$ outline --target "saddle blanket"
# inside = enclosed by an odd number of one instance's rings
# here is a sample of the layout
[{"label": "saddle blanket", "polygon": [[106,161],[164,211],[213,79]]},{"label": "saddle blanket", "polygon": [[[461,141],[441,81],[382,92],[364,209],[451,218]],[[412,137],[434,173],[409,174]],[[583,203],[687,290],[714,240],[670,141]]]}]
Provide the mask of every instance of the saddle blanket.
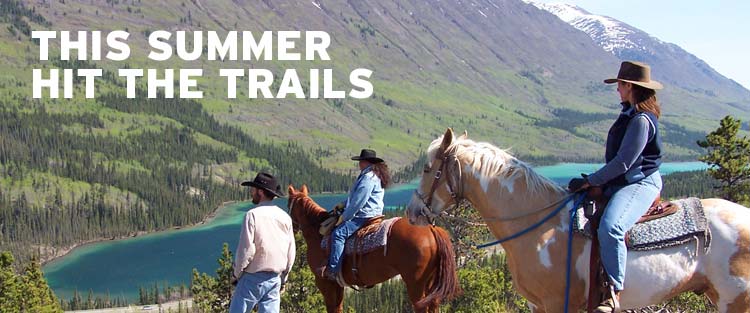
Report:
[{"label": "saddle blanket", "polygon": [[[347,240],[345,244],[344,255],[356,254],[362,254],[367,253],[378,248],[386,245],[390,230],[394,223],[402,217],[395,217],[390,219],[384,220],[378,225],[376,230],[369,232],[362,237],[357,237],[356,233],[349,238]],[[321,244],[321,248],[329,252],[330,234],[323,237]]]},{"label": "saddle blanket", "polygon": [[[628,250],[641,251],[653,250],[680,245],[692,241],[702,240],[704,249],[708,251],[710,244],[710,232],[700,199],[696,198],[688,198],[671,202],[679,207],[676,213],[667,216],[637,224],[626,234],[626,243]],[[591,231],[589,222],[583,213],[583,208],[578,208],[574,215],[574,231],[582,234],[591,239]]]}]

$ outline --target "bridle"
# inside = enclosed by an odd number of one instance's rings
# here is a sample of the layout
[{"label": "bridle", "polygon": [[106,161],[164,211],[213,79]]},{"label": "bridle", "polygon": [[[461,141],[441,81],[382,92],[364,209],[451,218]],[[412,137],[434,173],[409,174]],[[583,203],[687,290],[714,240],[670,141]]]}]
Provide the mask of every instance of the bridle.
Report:
[{"label": "bridle", "polygon": [[[459,203],[463,198],[463,184],[461,183],[462,171],[455,152],[455,148],[448,151],[439,150],[435,160],[440,160],[441,164],[434,177],[429,194],[422,194],[418,187],[415,191],[415,195],[422,201],[424,205],[418,214],[426,217],[430,224],[434,224],[435,219],[441,216],[440,215],[449,211]],[[433,211],[431,206],[434,195],[443,174],[447,174],[446,186],[454,202],[453,206],[437,214]],[[517,216],[509,217],[483,217],[483,221],[510,221],[515,220],[550,209],[570,199],[566,196],[556,201],[531,212]],[[447,173],[449,163],[459,164],[456,167],[458,172],[457,179],[449,173]],[[433,167],[429,167],[425,166],[425,172],[431,171]]]},{"label": "bridle", "polygon": [[299,223],[295,222],[292,214],[292,210],[294,207],[296,203],[299,198],[295,195],[296,196],[292,196],[290,195],[288,207],[288,215],[293,218],[292,219],[293,228],[296,230],[297,229],[299,229]]},{"label": "bridle", "polygon": [[[462,172],[461,167],[455,154],[455,149],[450,152],[441,150],[439,150],[435,160],[440,160],[440,165],[435,174],[429,193],[425,195],[420,192],[419,187],[415,191],[415,195],[423,202],[424,206],[420,211],[419,214],[426,217],[429,220],[430,224],[434,224],[434,220],[447,210],[440,213],[434,213],[431,207],[435,192],[444,173],[446,174],[446,185],[452,199],[454,199],[454,207],[463,197],[463,193],[461,181]],[[449,162],[455,164],[458,172],[457,179],[450,173],[448,173],[448,166]],[[425,166],[425,172],[431,171],[435,164],[429,167]]]}]

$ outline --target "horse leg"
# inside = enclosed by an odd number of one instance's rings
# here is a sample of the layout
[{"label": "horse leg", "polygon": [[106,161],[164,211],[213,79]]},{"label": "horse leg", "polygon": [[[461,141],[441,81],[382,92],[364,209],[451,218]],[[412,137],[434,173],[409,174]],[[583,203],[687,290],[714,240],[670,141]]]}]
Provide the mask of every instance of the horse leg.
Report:
[{"label": "horse leg", "polygon": [[[703,200],[707,215],[711,218],[714,237],[711,252],[708,256],[715,269],[709,275],[710,290],[706,293],[711,297],[719,299],[711,299],[717,305],[719,312],[733,313],[738,312],[750,312],[750,261],[750,219],[746,213],[747,208],[721,200]],[[713,205],[718,210],[710,210]],[[725,209],[719,207],[724,205]]]},{"label": "horse leg", "polygon": [[415,305],[426,296],[426,292],[428,288],[431,281],[428,278],[422,277],[418,279],[414,277],[408,277],[408,278],[401,276],[407,288],[407,292],[414,309],[415,313],[429,312],[432,306],[428,305],[422,308],[419,308]]},{"label": "horse leg", "polygon": [[323,295],[326,307],[327,313],[343,313],[343,306],[344,288],[339,285],[335,282],[325,279],[316,277],[315,281],[318,288]]}]

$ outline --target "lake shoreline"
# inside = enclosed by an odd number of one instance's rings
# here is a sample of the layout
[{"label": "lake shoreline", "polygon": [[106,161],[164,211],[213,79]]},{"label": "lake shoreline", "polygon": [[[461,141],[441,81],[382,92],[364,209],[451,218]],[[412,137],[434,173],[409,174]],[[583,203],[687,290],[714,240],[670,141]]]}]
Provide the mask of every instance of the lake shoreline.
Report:
[{"label": "lake shoreline", "polygon": [[[201,272],[209,273],[215,271],[219,247],[224,243],[237,243],[237,229],[242,221],[241,212],[252,206],[249,202],[240,202],[219,211],[211,222],[188,230],[169,231],[143,236],[135,240],[107,241],[75,251],[45,267],[44,272],[54,292],[64,298],[69,298],[78,290],[93,290],[95,294],[104,296],[108,292],[115,294],[121,294],[128,299],[138,299],[138,286],[168,283],[172,285],[189,284],[191,269],[197,269]],[[566,184],[571,177],[576,177],[581,173],[596,171],[602,164],[559,164],[561,166],[533,168],[539,173],[558,184]],[[384,202],[386,207],[407,205],[414,196],[414,189],[419,187],[418,177],[407,184],[393,186],[386,191]],[[316,193],[313,197],[318,204],[328,208],[345,199],[347,194]],[[664,172],[678,172],[706,168],[701,162],[689,162],[677,164],[664,164]],[[274,203],[283,208],[287,205],[287,199],[279,199]]]},{"label": "lake shoreline", "polygon": [[240,201],[233,200],[231,201],[226,201],[216,207],[205,216],[201,221],[186,225],[178,226],[174,226],[167,229],[163,229],[150,231],[141,231],[131,232],[125,235],[116,236],[107,238],[97,238],[88,240],[64,247],[42,247],[42,249],[52,250],[50,254],[48,254],[44,257],[40,258],[40,263],[42,267],[54,261],[62,258],[74,251],[75,249],[98,243],[110,241],[114,241],[126,239],[173,230],[188,229],[206,224],[212,221],[220,210],[234,204]]}]

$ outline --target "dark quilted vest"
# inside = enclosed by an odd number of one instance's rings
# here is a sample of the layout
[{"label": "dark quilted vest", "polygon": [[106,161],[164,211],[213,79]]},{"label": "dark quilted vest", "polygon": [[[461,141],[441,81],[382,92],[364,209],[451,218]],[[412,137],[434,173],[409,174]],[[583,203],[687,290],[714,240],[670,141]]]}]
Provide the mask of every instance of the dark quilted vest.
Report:
[{"label": "dark quilted vest", "polygon": [[610,162],[616,155],[619,149],[626,131],[628,123],[636,116],[643,115],[647,117],[651,122],[648,141],[640,155],[626,173],[606,183],[610,186],[624,185],[636,182],[656,172],[661,164],[662,148],[659,133],[658,121],[655,115],[649,112],[633,112],[629,114],[621,114],[609,130],[606,146],[606,151],[605,156],[606,162]]}]

